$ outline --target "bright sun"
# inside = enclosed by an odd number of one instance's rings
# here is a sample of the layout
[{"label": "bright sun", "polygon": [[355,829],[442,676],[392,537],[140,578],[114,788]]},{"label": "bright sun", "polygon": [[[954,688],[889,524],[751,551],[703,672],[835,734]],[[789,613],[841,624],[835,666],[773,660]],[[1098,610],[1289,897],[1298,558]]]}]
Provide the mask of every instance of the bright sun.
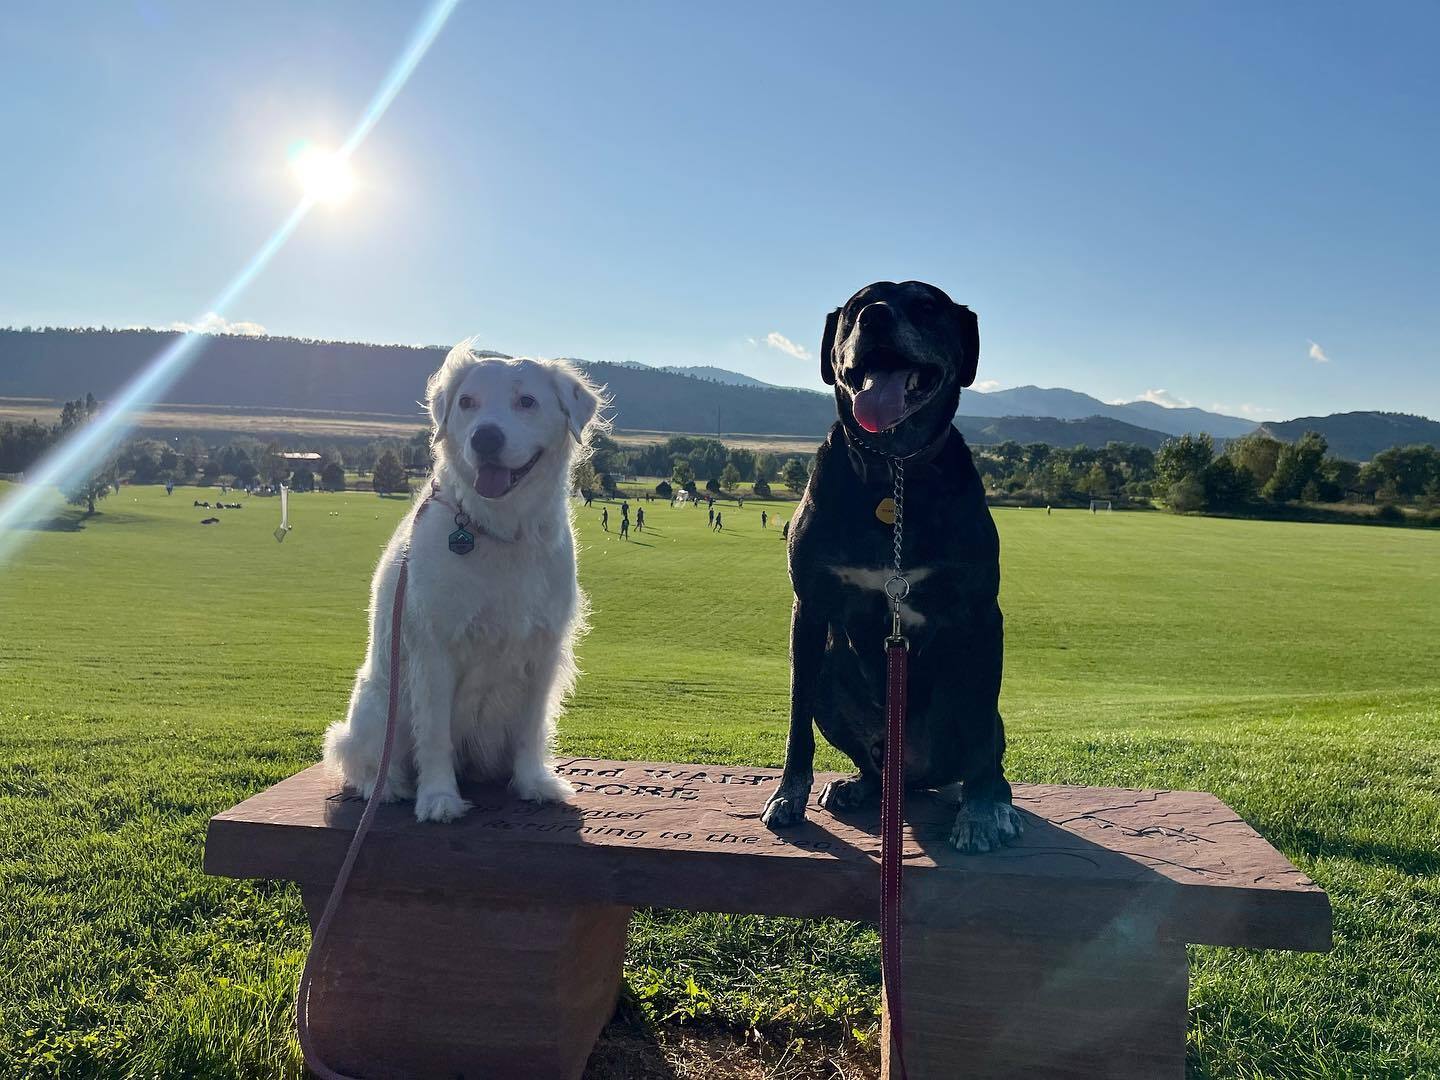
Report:
[{"label": "bright sun", "polygon": [[306,197],[318,203],[337,207],[349,197],[355,186],[355,178],[347,159],[340,154],[305,142],[290,154],[290,165],[292,173],[302,188]]}]

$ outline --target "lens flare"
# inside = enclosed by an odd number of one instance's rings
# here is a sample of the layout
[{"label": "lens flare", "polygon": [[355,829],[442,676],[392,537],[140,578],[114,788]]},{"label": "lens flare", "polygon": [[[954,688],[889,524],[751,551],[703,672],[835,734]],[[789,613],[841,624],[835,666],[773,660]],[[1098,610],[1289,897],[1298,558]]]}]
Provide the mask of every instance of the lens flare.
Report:
[{"label": "lens flare", "polygon": [[[160,398],[196,357],[208,340],[205,334],[190,332],[180,335],[106,403],[94,419],[58,445],[26,473],[26,482],[0,504],[0,562],[4,562],[28,535],[23,526],[52,514],[55,489],[95,469],[132,426],[135,410]],[[325,193],[340,191],[339,177],[349,177],[349,161],[396,98],[446,24],[460,0],[436,0],[341,148],[330,155],[331,164],[321,170],[328,179],[313,190],[307,182],[301,201],[238,273],[202,311],[222,316],[271,261],[318,202],[329,201]]]}]

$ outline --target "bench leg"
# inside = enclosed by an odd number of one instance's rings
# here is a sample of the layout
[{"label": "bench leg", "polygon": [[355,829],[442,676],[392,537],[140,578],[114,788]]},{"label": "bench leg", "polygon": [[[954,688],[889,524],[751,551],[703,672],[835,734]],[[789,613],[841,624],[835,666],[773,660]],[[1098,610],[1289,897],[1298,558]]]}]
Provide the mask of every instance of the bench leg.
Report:
[{"label": "bench leg", "polygon": [[[621,978],[629,907],[514,903],[465,893],[352,891],[343,898],[315,979],[310,1014],[316,1046],[332,1069],[369,1080],[444,1078],[448,1080],[483,1080],[520,1076],[543,1080],[578,1080],[599,1033],[613,1013]],[[328,885],[301,888],[313,928],[327,899]]]},{"label": "bench leg", "polygon": [[[1188,967],[1184,944],[1138,940],[1120,935],[1080,942],[1006,939],[997,934],[930,930],[908,926],[903,932],[904,1051],[909,1080],[941,1080],[1021,1077],[1147,1080],[1184,1077]],[[891,1066],[888,1009],[882,1029],[882,1078],[899,1080],[900,1070]]]}]

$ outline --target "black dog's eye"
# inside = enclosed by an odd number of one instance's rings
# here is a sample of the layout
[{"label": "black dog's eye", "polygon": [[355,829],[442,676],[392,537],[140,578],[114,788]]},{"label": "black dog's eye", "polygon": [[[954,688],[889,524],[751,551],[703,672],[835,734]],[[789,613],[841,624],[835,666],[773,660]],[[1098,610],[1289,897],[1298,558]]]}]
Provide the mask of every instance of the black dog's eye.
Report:
[{"label": "black dog's eye", "polygon": [[459,397],[458,404],[461,409],[466,410],[473,408],[475,404],[473,396],[466,394]]},{"label": "black dog's eye", "polygon": [[534,397],[527,394],[520,397],[517,403],[520,408],[525,409],[533,409],[537,403]]}]

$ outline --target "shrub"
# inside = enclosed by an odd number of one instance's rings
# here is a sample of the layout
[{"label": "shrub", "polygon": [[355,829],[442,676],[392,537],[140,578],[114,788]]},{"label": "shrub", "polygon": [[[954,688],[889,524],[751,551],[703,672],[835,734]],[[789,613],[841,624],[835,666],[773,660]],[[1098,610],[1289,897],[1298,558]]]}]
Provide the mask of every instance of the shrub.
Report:
[{"label": "shrub", "polygon": [[1200,477],[1194,475],[1185,476],[1169,486],[1167,494],[1167,506],[1173,513],[1191,513],[1205,509],[1205,489]]},{"label": "shrub", "polygon": [[674,490],[671,484],[665,480],[661,480],[655,487],[655,493],[663,498],[668,498],[672,496]]},{"label": "shrub", "polygon": [[756,480],[753,485],[753,493],[756,497],[763,498],[767,498],[771,495],[771,490],[767,481],[763,477]]},{"label": "shrub", "polygon": [[1378,521],[1390,524],[1404,523],[1406,519],[1404,512],[1397,506],[1390,504],[1375,507],[1371,516]]}]

